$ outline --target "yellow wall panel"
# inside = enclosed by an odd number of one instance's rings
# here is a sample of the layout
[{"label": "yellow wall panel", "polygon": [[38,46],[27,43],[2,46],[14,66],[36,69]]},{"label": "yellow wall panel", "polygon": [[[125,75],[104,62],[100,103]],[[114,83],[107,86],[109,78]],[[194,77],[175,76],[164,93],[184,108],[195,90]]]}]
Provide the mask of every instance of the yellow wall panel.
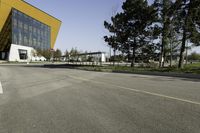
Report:
[{"label": "yellow wall panel", "polygon": [[12,8],[14,8],[24,13],[29,16],[30,16],[39,21],[51,27],[51,48],[53,48],[55,44],[56,39],[61,25],[61,21],[51,16],[40,10],[21,0],[0,0],[0,30],[1,30]]}]

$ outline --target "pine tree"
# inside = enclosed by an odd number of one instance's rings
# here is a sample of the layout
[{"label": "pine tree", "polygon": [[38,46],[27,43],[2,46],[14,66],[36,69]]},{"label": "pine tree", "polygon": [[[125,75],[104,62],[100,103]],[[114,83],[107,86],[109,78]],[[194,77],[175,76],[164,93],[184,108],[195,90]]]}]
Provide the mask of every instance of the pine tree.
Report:
[{"label": "pine tree", "polygon": [[188,40],[191,44],[192,43],[196,45],[199,45],[200,41],[200,29],[199,25],[200,19],[199,20],[200,5],[200,1],[198,0],[183,0],[180,5],[178,10],[176,12],[176,18],[177,22],[176,27],[177,32],[182,36],[181,43],[180,56],[178,68],[183,68],[184,62],[184,55],[186,48],[186,43]]},{"label": "pine tree", "polygon": [[[173,6],[174,2],[173,4],[172,0],[155,0],[153,5],[154,7],[157,11],[157,20],[154,22],[160,23],[158,24],[161,30],[160,31],[159,37],[160,35],[161,37],[161,45],[160,58],[159,65],[160,67],[164,67],[164,65],[166,58],[167,52],[167,48],[169,44],[170,25],[170,21],[174,11],[175,7],[174,8]],[[173,7],[173,10],[172,8]]]},{"label": "pine tree", "polygon": [[134,65],[136,57],[143,46],[147,45],[149,42],[150,41],[148,37],[149,33],[149,28],[152,24],[153,20],[155,16],[155,10],[151,7],[153,6],[149,6],[147,1],[143,0],[127,0],[123,5],[122,7],[124,11],[124,15],[125,14],[128,21],[127,25],[129,30],[130,30],[130,35],[128,39],[129,45],[130,43],[130,48],[132,51],[132,55],[131,66],[134,67]]},{"label": "pine tree", "polygon": [[131,66],[134,67],[135,59],[136,59],[136,55],[138,55],[141,48],[145,45],[147,45],[150,40],[148,37],[149,37],[149,28],[151,24],[152,26],[152,20],[154,19],[155,15],[155,11],[153,7],[148,5],[148,2],[145,0],[126,0],[123,4],[122,8],[123,12],[116,15],[111,18],[112,23],[104,22],[105,28],[106,28],[113,34],[110,36],[106,36],[104,37],[106,42],[114,49],[114,54],[116,49],[128,55],[128,58],[131,57]]}]

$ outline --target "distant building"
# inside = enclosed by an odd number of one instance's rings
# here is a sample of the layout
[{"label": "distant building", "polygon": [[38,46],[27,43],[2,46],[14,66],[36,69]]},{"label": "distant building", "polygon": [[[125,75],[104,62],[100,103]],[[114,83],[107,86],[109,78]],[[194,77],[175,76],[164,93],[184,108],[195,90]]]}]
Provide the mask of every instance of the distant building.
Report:
[{"label": "distant building", "polygon": [[91,53],[86,53],[78,54],[77,57],[78,57],[80,61],[82,61],[84,56],[86,56],[86,60],[88,60],[90,58],[93,60],[91,61],[98,62],[106,62],[106,53],[104,52],[89,52]]},{"label": "distant building", "polygon": [[61,23],[61,21],[39,9],[22,0],[0,0],[0,60],[17,61],[24,61],[31,60],[31,52],[33,49],[48,50],[54,47],[55,42]]}]

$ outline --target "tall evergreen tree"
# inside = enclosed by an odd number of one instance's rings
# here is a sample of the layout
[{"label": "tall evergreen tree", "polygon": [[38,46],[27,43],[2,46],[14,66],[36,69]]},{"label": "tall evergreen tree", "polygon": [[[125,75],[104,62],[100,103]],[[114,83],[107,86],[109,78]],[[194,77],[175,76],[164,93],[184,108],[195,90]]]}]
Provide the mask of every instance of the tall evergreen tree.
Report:
[{"label": "tall evergreen tree", "polygon": [[164,67],[164,65],[166,57],[167,52],[167,48],[169,44],[170,25],[170,20],[172,16],[173,15],[171,11],[172,11],[171,8],[173,4],[172,0],[155,0],[153,5],[154,7],[157,11],[157,20],[154,22],[157,22],[159,25],[161,29],[160,32],[162,32],[158,35],[161,36],[161,45],[160,58],[159,65],[160,67]]},{"label": "tall evergreen tree", "polygon": [[149,6],[147,1],[145,0],[126,0],[123,4],[122,8],[123,12],[118,14],[110,19],[113,21],[110,23],[105,22],[104,24],[105,26],[113,35],[109,37],[106,36],[105,39],[107,43],[115,49],[113,50],[119,50],[123,52],[124,53],[125,51],[128,55],[132,54],[131,59],[131,66],[134,67],[135,60],[136,56],[136,52],[144,45],[146,45],[149,40],[148,38],[147,40],[148,32],[148,26],[152,25],[152,20],[154,12],[154,9],[150,6]]},{"label": "tall evergreen tree", "polygon": [[104,36],[105,43],[106,42],[107,42],[109,46],[109,47],[113,49],[114,56],[113,65],[115,65],[115,56],[117,48],[118,47],[116,41],[116,30],[117,30],[115,26],[115,20],[114,19],[116,18],[112,17],[112,19],[111,17],[112,23],[110,23],[106,21],[104,21],[104,25],[106,29],[108,29],[109,32],[113,34],[109,36]]},{"label": "tall evergreen tree", "polygon": [[184,59],[185,59],[184,55],[186,48],[186,43],[187,41],[196,45],[199,45],[200,43],[200,28],[199,26],[200,18],[199,14],[200,10],[200,1],[198,0],[183,0],[180,5],[177,11],[176,12],[176,18],[175,18],[177,22],[176,25],[176,29],[178,33],[182,36],[181,42],[180,57],[178,66],[179,68],[183,68],[184,63]]},{"label": "tall evergreen tree", "polygon": [[60,59],[62,55],[62,51],[60,49],[56,49],[56,51],[54,53],[54,57],[56,60],[60,60]]}]

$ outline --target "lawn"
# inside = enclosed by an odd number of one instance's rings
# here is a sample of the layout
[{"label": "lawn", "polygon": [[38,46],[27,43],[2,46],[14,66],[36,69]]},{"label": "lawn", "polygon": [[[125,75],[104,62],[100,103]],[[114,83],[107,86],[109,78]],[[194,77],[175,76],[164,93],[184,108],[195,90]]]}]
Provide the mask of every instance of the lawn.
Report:
[{"label": "lawn", "polygon": [[79,66],[78,68],[83,70],[94,71],[112,72],[123,72],[127,73],[142,72],[170,72],[185,73],[189,73],[200,74],[200,63],[193,63],[195,64],[190,64],[185,66],[183,69],[179,69],[176,67],[172,67],[158,68],[142,67],[134,67],[134,68],[126,66],[81,66],[81,67]]}]

